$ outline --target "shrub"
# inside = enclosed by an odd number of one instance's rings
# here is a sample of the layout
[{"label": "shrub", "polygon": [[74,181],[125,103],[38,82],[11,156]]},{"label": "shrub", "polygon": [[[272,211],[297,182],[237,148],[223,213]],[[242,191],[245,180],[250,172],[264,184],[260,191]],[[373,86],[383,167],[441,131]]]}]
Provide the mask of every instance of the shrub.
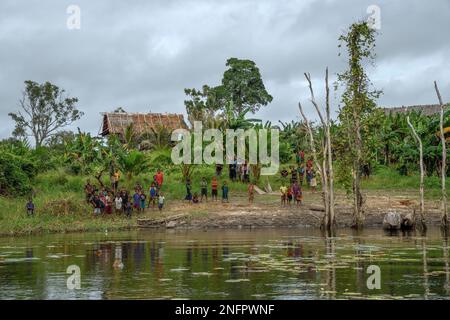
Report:
[{"label": "shrub", "polygon": [[31,187],[30,180],[36,173],[36,166],[30,161],[21,157],[8,153],[0,153],[0,194],[5,195],[24,195],[31,192],[32,188]]}]

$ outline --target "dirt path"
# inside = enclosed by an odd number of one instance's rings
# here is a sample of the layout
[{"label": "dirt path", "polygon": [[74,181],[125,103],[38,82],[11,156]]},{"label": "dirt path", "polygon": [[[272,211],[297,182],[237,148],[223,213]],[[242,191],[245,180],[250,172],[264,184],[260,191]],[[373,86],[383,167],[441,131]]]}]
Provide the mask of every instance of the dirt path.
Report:
[{"label": "dirt path", "polygon": [[[150,211],[140,217],[139,225],[145,226],[157,219],[165,223],[161,225],[171,228],[249,228],[272,227],[319,227],[323,216],[320,194],[306,192],[304,196],[305,202],[301,205],[281,206],[279,197],[276,193],[268,195],[256,195],[254,203],[250,205],[245,194],[232,195],[229,203],[213,202],[205,202],[197,204],[191,204],[180,201],[170,201],[162,214]],[[375,191],[367,194],[365,207],[366,217],[365,226],[370,227],[381,227],[384,215],[389,210],[394,210],[402,214],[412,213],[418,204],[415,194],[406,192],[392,192],[388,195]],[[336,202],[337,220],[340,227],[349,227],[352,221],[352,210],[351,203],[344,194],[338,194]],[[429,225],[439,224],[440,220],[439,205],[438,201],[427,201],[427,221]]]}]

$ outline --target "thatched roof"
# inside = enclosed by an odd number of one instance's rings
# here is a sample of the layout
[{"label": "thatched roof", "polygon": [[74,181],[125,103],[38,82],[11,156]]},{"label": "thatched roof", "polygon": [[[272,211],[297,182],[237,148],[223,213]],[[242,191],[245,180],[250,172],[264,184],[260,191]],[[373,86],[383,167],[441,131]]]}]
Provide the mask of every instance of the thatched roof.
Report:
[{"label": "thatched roof", "polygon": [[115,112],[111,113],[102,113],[103,119],[102,127],[100,130],[100,135],[105,136],[111,134],[123,134],[129,125],[133,124],[134,131],[138,134],[150,133],[152,129],[156,130],[161,127],[163,127],[170,130],[170,131],[181,128],[187,129],[188,128],[185,122],[182,114],[172,114],[150,113],[128,113]]},{"label": "thatched roof", "polygon": [[439,103],[434,105],[419,105],[403,107],[399,107],[383,108],[385,114],[392,114],[409,112],[413,111],[420,112],[424,115],[427,116],[431,116],[440,112],[440,107]]}]

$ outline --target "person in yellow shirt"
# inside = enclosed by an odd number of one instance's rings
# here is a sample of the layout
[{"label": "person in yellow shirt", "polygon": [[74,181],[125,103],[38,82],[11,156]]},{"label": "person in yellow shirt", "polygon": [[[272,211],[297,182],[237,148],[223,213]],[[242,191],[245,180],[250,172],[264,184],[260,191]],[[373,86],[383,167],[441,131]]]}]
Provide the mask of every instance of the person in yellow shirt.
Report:
[{"label": "person in yellow shirt", "polygon": [[112,178],[112,186],[114,193],[117,192],[118,188],[118,186],[120,178],[120,172],[117,170],[116,170],[113,175]]},{"label": "person in yellow shirt", "polygon": [[280,188],[281,196],[281,203],[282,205],[286,205],[287,197],[287,193],[288,189],[283,183]]}]

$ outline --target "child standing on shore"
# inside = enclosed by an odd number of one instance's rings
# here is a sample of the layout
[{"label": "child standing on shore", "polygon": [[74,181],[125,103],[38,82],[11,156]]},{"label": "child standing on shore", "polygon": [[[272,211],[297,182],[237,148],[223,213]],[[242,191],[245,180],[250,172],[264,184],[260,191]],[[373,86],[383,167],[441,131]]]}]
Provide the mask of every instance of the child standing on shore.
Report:
[{"label": "child standing on shore", "polygon": [[115,212],[119,214],[122,209],[122,198],[119,193],[117,193],[114,200],[115,204]]},{"label": "child standing on shore", "polygon": [[140,207],[140,195],[137,190],[137,188],[133,196],[133,201],[134,209],[138,211],[139,211]]},{"label": "child standing on shore", "polygon": [[142,190],[140,193],[140,211],[144,212],[145,211],[146,203],[146,196],[144,192]]},{"label": "child standing on shore", "polygon": [[150,207],[150,203],[152,204],[152,208],[154,208],[157,200],[157,190],[154,183],[152,183],[150,188],[149,191],[149,198],[148,207]]},{"label": "child standing on shore", "polygon": [[203,200],[203,198],[204,196],[207,203],[207,197],[208,199],[207,192],[207,182],[205,177],[203,177],[200,183],[201,189],[201,197],[200,201],[202,202]]},{"label": "child standing on shore", "polygon": [[212,199],[213,201],[217,201],[217,197],[218,193],[217,188],[218,190],[218,183],[216,178],[215,175],[212,179],[211,188],[212,186]]},{"label": "child standing on shore", "polygon": [[292,185],[288,188],[287,193],[287,198],[289,206],[291,205],[293,198],[293,189]]},{"label": "child standing on shore", "polygon": [[282,205],[286,205],[287,195],[287,188],[283,183],[280,188],[281,196],[281,203]]},{"label": "child standing on shore", "polygon": [[192,202],[195,204],[199,203],[199,198],[197,193],[194,193],[193,197]]},{"label": "child standing on shore", "polygon": [[189,178],[186,181],[186,193],[185,200],[189,202],[193,201],[192,200],[191,182],[191,180]]},{"label": "child standing on shore", "polygon": [[31,198],[27,203],[26,205],[27,213],[30,216],[34,215],[34,212],[35,206]]},{"label": "child standing on shore", "polygon": [[301,204],[302,198],[301,189],[298,183],[295,183],[293,186],[293,194],[294,200],[297,206],[300,204]]},{"label": "child standing on shore", "polygon": [[127,214],[127,206],[129,202],[129,198],[128,191],[127,191],[124,189],[123,188],[120,195],[122,199],[122,206],[124,214]]},{"label": "child standing on shore", "polygon": [[254,197],[254,185],[251,181],[250,184],[248,186],[248,191],[249,203],[253,203]]},{"label": "child standing on shore", "polygon": [[165,199],[164,195],[162,194],[164,193],[160,193],[158,199],[158,208],[161,212],[162,210],[164,205]]},{"label": "child standing on shore", "polygon": [[105,204],[105,213],[108,214],[112,214],[112,200],[111,195],[112,194],[108,193],[104,196]]},{"label": "child standing on shore", "polygon": [[92,201],[91,203],[94,208],[94,215],[100,215],[101,213],[102,202],[97,194],[95,194],[92,199]]},{"label": "child standing on shore", "polygon": [[226,181],[224,181],[222,187],[222,202],[229,202],[228,197],[228,190],[229,192],[228,186]]},{"label": "child standing on shore", "polygon": [[125,207],[124,208],[127,218],[131,218],[133,208],[131,204],[131,202],[127,202]]}]

